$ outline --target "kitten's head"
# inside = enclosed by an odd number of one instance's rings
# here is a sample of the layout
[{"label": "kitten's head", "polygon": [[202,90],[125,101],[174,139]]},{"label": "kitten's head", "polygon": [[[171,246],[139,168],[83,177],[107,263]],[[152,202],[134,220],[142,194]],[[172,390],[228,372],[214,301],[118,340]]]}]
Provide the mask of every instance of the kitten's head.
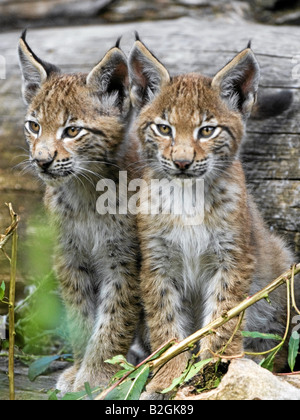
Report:
[{"label": "kitten's head", "polygon": [[245,129],[245,121],[249,116],[256,99],[259,80],[259,65],[250,47],[239,54],[212,79],[198,74],[190,74],[171,78],[167,70],[152,54],[141,41],[137,40],[130,55],[129,64],[129,69],[131,81],[131,96],[132,102],[139,113],[137,128],[145,160],[155,171],[157,175],[172,178],[183,178],[215,177],[233,162],[238,154],[239,148]]},{"label": "kitten's head", "polygon": [[23,97],[28,107],[25,124],[25,133],[30,152],[30,159],[41,178],[48,183],[64,182],[72,177],[91,178],[92,174],[113,158],[124,136],[125,122],[130,109],[128,68],[126,57],[117,45],[109,51],[98,65],[88,74],[64,74],[55,66],[40,60],[31,49],[26,41],[24,32],[19,44],[19,55],[21,68],[23,76]]}]

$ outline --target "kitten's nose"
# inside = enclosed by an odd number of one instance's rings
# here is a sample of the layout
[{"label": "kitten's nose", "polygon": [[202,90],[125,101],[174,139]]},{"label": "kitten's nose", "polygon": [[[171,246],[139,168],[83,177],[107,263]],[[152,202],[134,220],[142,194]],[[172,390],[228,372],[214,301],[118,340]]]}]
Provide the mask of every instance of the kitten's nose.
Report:
[{"label": "kitten's nose", "polygon": [[174,163],[178,169],[182,170],[186,170],[192,165],[193,161],[187,160],[175,160]]},{"label": "kitten's nose", "polygon": [[48,152],[46,154],[45,151],[40,150],[37,154],[36,152],[35,158],[34,160],[39,167],[44,170],[47,170],[51,165],[54,161],[57,155],[57,153],[56,151],[53,155]]},{"label": "kitten's nose", "polygon": [[172,155],[172,159],[176,167],[182,171],[184,171],[190,168],[194,161],[195,157],[195,152],[194,147],[191,147],[183,145],[178,145],[173,148]]},{"label": "kitten's nose", "polygon": [[43,160],[35,159],[35,161],[37,164],[41,169],[46,170],[50,167],[54,160],[54,158],[52,158],[48,160]]}]

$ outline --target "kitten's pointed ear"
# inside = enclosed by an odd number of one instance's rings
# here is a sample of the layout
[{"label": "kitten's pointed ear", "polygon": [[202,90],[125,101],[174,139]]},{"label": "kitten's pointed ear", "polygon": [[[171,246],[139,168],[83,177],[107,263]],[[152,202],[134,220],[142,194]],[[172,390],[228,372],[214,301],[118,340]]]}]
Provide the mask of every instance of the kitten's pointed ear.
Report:
[{"label": "kitten's pointed ear", "polygon": [[239,54],[215,76],[212,82],[212,87],[220,92],[221,97],[225,100],[232,109],[238,111],[246,118],[250,116],[253,106],[256,101],[260,77],[260,70],[258,62],[253,52],[249,47]]},{"label": "kitten's pointed ear", "polygon": [[138,38],[131,52],[129,60],[129,70],[131,82],[131,99],[134,106],[139,109],[152,100],[162,87],[170,82],[171,78],[167,70],[151,52],[146,47]]},{"label": "kitten's pointed ear", "polygon": [[45,62],[38,58],[29,46],[26,40],[26,31],[24,31],[20,39],[18,49],[20,65],[23,77],[23,85],[22,89],[23,95],[24,100],[27,105],[31,102],[41,86],[48,78],[52,73],[59,73],[60,71],[57,67],[51,64]]},{"label": "kitten's pointed ear", "polygon": [[119,47],[119,40],[117,45],[108,52],[98,65],[97,64],[87,77],[87,85],[98,94],[101,96],[106,95],[108,102],[111,106],[118,106],[123,111],[128,111],[129,105],[129,79],[127,59],[125,55]]}]

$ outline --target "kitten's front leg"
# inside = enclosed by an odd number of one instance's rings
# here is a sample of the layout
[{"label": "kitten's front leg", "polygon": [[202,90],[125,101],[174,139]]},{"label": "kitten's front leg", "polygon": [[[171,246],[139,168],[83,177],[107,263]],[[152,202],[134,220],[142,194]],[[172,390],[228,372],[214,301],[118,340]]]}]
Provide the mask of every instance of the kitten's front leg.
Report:
[{"label": "kitten's front leg", "polygon": [[126,356],[133,341],[137,325],[140,319],[141,309],[141,304],[139,278],[137,259],[138,249],[133,249],[129,247],[124,243],[117,245],[115,241],[114,243],[101,253],[106,257],[101,260],[102,267],[101,270],[102,275],[98,303],[97,319],[93,334],[90,340],[82,363],[79,371],[76,377],[74,388],[75,391],[84,389],[84,385],[87,381],[91,387],[105,387],[119,368],[104,362],[118,355],[122,355]]},{"label": "kitten's front leg", "polygon": [[[168,341],[172,339],[182,340],[188,336],[190,327],[189,306],[184,300],[184,287],[182,279],[182,258],[179,251],[175,250],[173,245],[173,249],[160,238],[156,239],[144,245],[143,263],[141,274],[141,286],[146,315],[146,319],[149,330],[151,348],[153,352],[159,348]],[[143,394],[142,399],[159,399],[158,393],[169,387],[175,378],[177,378],[185,370],[189,357],[187,353],[178,356],[169,362],[158,371],[147,387],[147,392]]]},{"label": "kitten's front leg", "polygon": [[85,349],[93,331],[95,320],[96,296],[92,292],[93,289],[92,274],[89,270],[88,264],[83,264],[79,257],[74,259],[74,254],[68,258],[68,255],[57,257],[56,269],[58,277],[60,281],[60,287],[65,306],[66,306],[68,329],[69,331],[74,360],[74,366],[66,371],[58,378],[57,389],[60,390],[62,395],[72,391],[77,373],[84,356]]},{"label": "kitten's front leg", "polygon": [[[245,256],[243,265],[246,269],[241,268],[240,272],[237,268],[220,267],[217,272],[207,285],[203,293],[203,300],[204,304],[203,311],[203,327],[208,325],[213,321],[219,317],[226,317],[227,312],[239,304],[248,296],[250,288],[250,280],[253,272],[250,257],[248,265]],[[243,337],[239,331],[232,337],[239,321],[238,317],[229,321],[219,328],[211,335],[201,340],[200,345],[202,359],[210,358],[215,354],[223,351],[226,345],[226,350],[223,354],[227,356],[238,355],[243,353]],[[240,328],[244,328],[242,324]],[[227,345],[231,339],[233,340]]]}]

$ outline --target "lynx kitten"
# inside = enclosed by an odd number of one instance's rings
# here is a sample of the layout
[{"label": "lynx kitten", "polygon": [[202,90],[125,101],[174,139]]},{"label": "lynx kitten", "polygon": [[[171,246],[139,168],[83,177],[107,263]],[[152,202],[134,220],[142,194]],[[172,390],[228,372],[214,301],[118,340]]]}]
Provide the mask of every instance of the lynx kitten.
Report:
[{"label": "lynx kitten", "polygon": [[125,135],[126,123],[130,110],[127,60],[118,45],[110,50],[99,64],[88,74],[62,74],[58,68],[39,59],[27,44],[24,33],[19,44],[19,53],[23,79],[23,95],[28,108],[25,125],[25,133],[30,152],[31,163],[46,185],[45,203],[55,221],[59,237],[59,243],[55,263],[61,286],[61,292],[67,308],[76,366],[62,375],[56,387],[64,393],[84,388],[85,381],[92,386],[106,385],[115,371],[105,360],[119,354],[126,354],[132,342],[140,312],[138,273],[138,260],[139,250],[136,237],[135,218],[125,215],[99,215],[96,210],[97,194],[96,186],[99,179],[110,179],[118,183],[121,159],[120,152]]},{"label": "lynx kitten", "polygon": [[[130,56],[131,97],[138,114],[136,125],[138,144],[143,165],[143,178],[149,187],[153,179],[165,179],[182,183],[186,180],[204,179],[204,220],[201,224],[190,226],[185,215],[170,214],[138,215],[138,225],[142,251],[141,291],[144,302],[151,347],[154,350],[173,337],[181,340],[225,313],[250,295],[261,289],[292,266],[293,257],[281,239],[271,234],[266,227],[246,186],[245,177],[239,155],[241,143],[245,133],[245,125],[255,103],[260,75],[259,65],[251,49],[247,48],[239,54],[212,79],[195,73],[171,78],[166,69],[138,38]],[[271,295],[272,304],[262,301],[247,311],[244,328],[249,331],[259,331],[283,335],[286,321],[286,291],[282,289]],[[148,387],[148,393],[164,390],[185,369],[188,355],[184,354],[171,361],[159,371]],[[235,319],[199,343],[202,358],[206,358],[221,350],[231,337],[237,324]],[[261,352],[276,346],[273,341],[248,339],[243,342],[242,336],[237,334],[227,350],[227,355],[240,354],[244,349]],[[278,370],[282,367],[286,359],[278,357],[276,361]],[[141,192],[143,203],[148,200],[148,188]],[[167,199],[162,189],[162,207]]]}]

